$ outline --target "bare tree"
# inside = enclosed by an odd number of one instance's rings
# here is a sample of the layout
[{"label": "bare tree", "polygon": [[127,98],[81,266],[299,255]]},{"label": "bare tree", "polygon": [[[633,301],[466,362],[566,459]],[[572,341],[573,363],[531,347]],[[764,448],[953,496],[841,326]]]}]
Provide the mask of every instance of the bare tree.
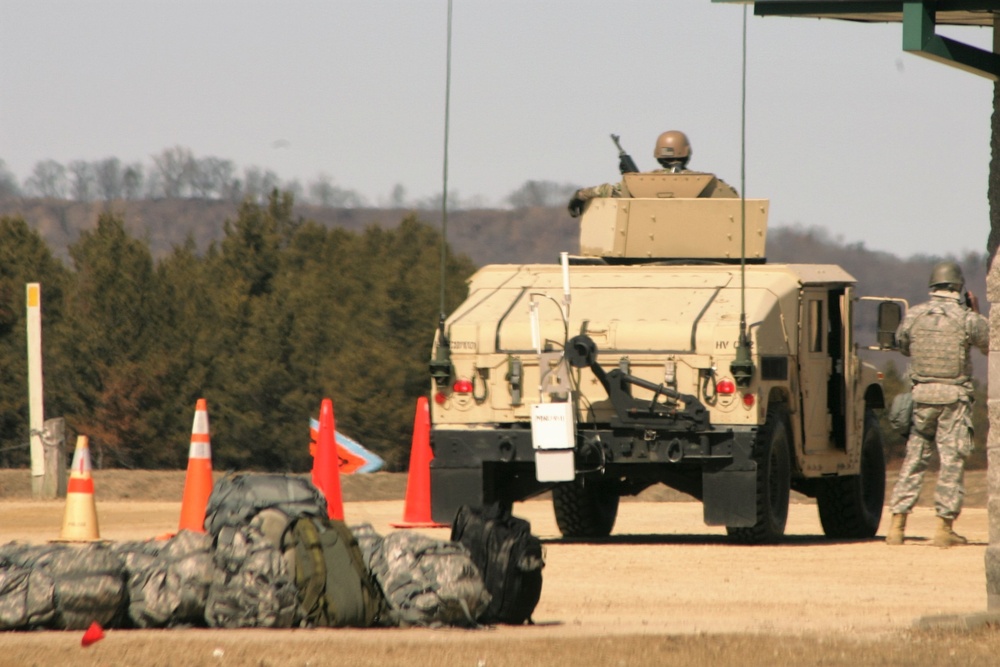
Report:
[{"label": "bare tree", "polygon": [[576,188],[572,185],[566,184],[560,184],[550,181],[540,181],[528,180],[521,187],[507,196],[506,201],[515,208],[542,207],[549,207],[562,205],[569,200]]},{"label": "bare tree", "polygon": [[[417,201],[412,204],[415,208],[423,210],[441,210],[443,201],[443,193],[440,192]],[[457,191],[452,191],[448,193],[448,208],[456,210],[466,208],[466,202],[462,199]]]},{"label": "bare tree", "polygon": [[13,173],[9,171],[4,161],[0,159],[0,199],[5,199],[20,196],[20,188],[17,180]]},{"label": "bare tree", "polygon": [[153,156],[153,161],[158,177],[157,182],[162,195],[167,198],[175,198],[182,197],[190,185],[195,162],[192,152],[187,148],[177,146],[163,150],[159,155]]},{"label": "bare tree", "polygon": [[124,197],[129,200],[139,199],[142,194],[142,189],[144,181],[144,170],[141,163],[134,163],[125,167],[122,176],[122,181]]},{"label": "bare tree", "polygon": [[196,195],[205,198],[221,197],[235,175],[235,168],[232,161],[214,157],[200,158],[193,161],[194,167],[192,171],[191,186]]},{"label": "bare tree", "polygon": [[101,198],[107,201],[111,201],[122,198],[124,191],[124,182],[121,162],[118,158],[110,157],[96,163],[94,166],[97,190]]},{"label": "bare tree", "polygon": [[325,207],[331,207],[336,193],[336,187],[333,183],[332,177],[324,173],[318,176],[309,186],[309,196],[311,203]]},{"label": "bare tree", "polygon": [[233,177],[224,184],[220,195],[222,199],[233,202],[238,202],[242,200],[243,196],[243,183],[241,179]]},{"label": "bare tree", "polygon": [[94,166],[89,162],[82,160],[75,160],[68,165],[70,176],[70,183],[72,198],[77,201],[84,202],[90,201],[94,199],[96,188],[96,176]]},{"label": "bare tree", "polygon": [[244,169],[244,196],[253,200],[259,203],[264,203],[272,190],[280,187],[280,179],[273,171],[265,170],[255,166]]},{"label": "bare tree", "polygon": [[44,198],[65,199],[68,189],[67,169],[60,163],[50,159],[36,162],[31,175],[26,181],[26,187],[30,195]]},{"label": "bare tree", "polygon": [[390,194],[389,201],[389,205],[393,208],[403,208],[407,206],[406,195],[406,188],[398,182],[393,188]]},{"label": "bare tree", "polygon": [[322,172],[309,186],[309,200],[316,205],[327,207],[342,208],[357,208],[365,205],[365,199],[354,190],[343,188],[335,184],[334,179],[328,174]]},{"label": "bare tree", "polygon": [[290,181],[286,181],[282,187],[282,190],[292,195],[294,201],[300,201],[304,200],[304,188],[301,182],[297,178]]}]

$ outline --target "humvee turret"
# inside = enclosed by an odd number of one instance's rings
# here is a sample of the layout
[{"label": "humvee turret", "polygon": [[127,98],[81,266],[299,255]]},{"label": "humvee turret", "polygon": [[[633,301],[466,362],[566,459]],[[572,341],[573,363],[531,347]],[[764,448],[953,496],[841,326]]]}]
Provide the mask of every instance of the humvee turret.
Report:
[{"label": "humvee turret", "polygon": [[590,200],[581,218],[580,254],[553,265],[491,265],[471,277],[468,297],[439,328],[432,363],[432,518],[450,522],[460,504],[513,503],[551,490],[558,528],[566,537],[601,537],[611,533],[621,498],[660,482],[703,501],[705,524],[725,526],[734,542],[771,542],[783,536],[791,489],[816,499],[824,532],[832,538],[865,538],[877,534],[886,482],[883,443],[875,410],[885,407],[877,369],[859,360],[852,326],[856,301],[854,277],[835,265],[771,264],[764,260],[769,200],[706,198],[715,178],[709,174],[625,174],[630,197]]}]

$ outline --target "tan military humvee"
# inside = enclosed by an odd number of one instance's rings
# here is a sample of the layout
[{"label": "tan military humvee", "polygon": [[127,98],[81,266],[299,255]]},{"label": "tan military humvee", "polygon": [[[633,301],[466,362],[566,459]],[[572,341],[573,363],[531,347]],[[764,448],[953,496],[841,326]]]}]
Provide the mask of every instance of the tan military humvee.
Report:
[{"label": "tan military humvee", "polygon": [[[566,537],[605,536],[613,529],[620,498],[661,482],[702,500],[706,524],[726,526],[732,539],[743,542],[770,542],[783,536],[791,488],[817,499],[824,532],[830,537],[872,537],[879,527],[885,484],[884,446],[874,410],[885,407],[877,370],[859,360],[852,327],[856,299],[853,276],[834,265],[766,264],[767,200],[698,197],[711,185],[712,175],[626,174],[631,198],[591,199],[581,219],[581,255],[553,265],[495,265],[482,268],[471,279],[468,299],[443,323],[432,363],[432,518],[449,522],[461,504],[514,503],[551,489],[557,524]],[[734,368],[743,312],[751,365],[745,374]]]}]

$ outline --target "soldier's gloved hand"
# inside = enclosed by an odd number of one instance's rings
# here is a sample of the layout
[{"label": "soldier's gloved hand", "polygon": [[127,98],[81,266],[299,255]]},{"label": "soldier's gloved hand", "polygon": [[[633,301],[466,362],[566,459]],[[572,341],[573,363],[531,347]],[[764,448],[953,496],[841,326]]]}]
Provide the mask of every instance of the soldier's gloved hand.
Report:
[{"label": "soldier's gloved hand", "polygon": [[582,214],[585,201],[575,194],[568,204],[568,210],[571,217],[578,217]]},{"label": "soldier's gloved hand", "polygon": [[970,291],[966,291],[965,296],[966,305],[970,308],[973,312],[978,313],[980,312],[978,298]]}]

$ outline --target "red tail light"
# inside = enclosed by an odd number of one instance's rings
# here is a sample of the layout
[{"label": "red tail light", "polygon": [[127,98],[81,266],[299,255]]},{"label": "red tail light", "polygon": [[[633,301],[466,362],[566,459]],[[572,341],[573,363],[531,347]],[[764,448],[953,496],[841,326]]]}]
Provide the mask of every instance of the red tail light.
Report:
[{"label": "red tail light", "polygon": [[736,389],[735,383],[729,379],[723,379],[718,382],[716,386],[716,392],[721,395],[731,395],[735,393]]},{"label": "red tail light", "polygon": [[460,394],[471,394],[473,391],[473,385],[471,381],[464,379],[459,379],[454,382],[452,389],[455,393]]},{"label": "red tail light", "polygon": [[751,408],[755,403],[755,394],[751,393],[743,394],[743,402],[746,407]]}]

